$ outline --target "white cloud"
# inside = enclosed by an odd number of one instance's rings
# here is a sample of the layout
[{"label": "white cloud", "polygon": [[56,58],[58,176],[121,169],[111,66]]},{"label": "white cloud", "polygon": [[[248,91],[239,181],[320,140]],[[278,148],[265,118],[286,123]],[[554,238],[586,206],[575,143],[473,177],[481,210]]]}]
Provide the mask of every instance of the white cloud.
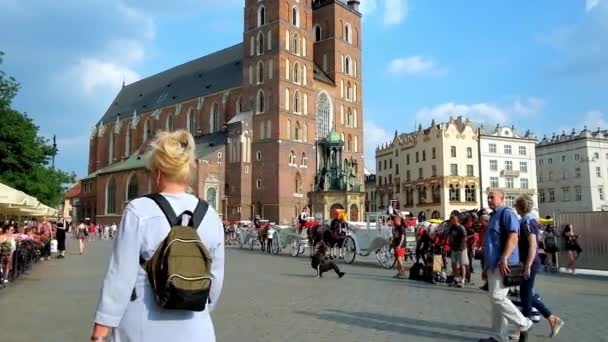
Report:
[{"label": "white cloud", "polygon": [[595,130],[599,127],[601,129],[608,129],[608,122],[601,111],[597,110],[592,110],[584,114],[584,118],[582,122],[584,126],[591,130]]},{"label": "white cloud", "polygon": [[78,79],[79,85],[86,96],[97,96],[98,92],[102,92],[106,93],[108,91],[116,93],[122,85],[123,81],[128,84],[138,80],[140,77],[135,71],[124,65],[92,58],[83,58],[70,72],[71,77]]},{"label": "white cloud", "polygon": [[118,55],[127,63],[141,63],[145,57],[145,53],[144,42],[134,39],[117,39],[109,42],[106,53],[109,55],[108,58]]},{"label": "white cloud", "polygon": [[399,24],[407,17],[408,11],[408,5],[407,0],[385,0],[384,7],[384,21],[385,25],[395,25]]},{"label": "white cloud", "polygon": [[594,9],[600,2],[600,0],[586,0],[586,5],[585,3],[586,11],[588,12]]},{"label": "white cloud", "polygon": [[388,72],[393,75],[410,75],[426,73],[436,75],[440,75],[445,73],[445,70],[438,68],[434,61],[426,57],[420,56],[412,56],[410,57],[396,58],[390,61],[387,68]]},{"label": "white cloud", "polygon": [[360,3],[359,11],[363,14],[364,18],[367,16],[371,15],[376,10],[377,6],[377,1],[375,0],[365,0]]},{"label": "white cloud", "polygon": [[446,121],[451,117],[463,116],[475,122],[489,124],[499,123],[503,124],[509,122],[516,115],[522,115],[529,116],[540,113],[544,108],[544,100],[539,98],[532,97],[530,98],[519,98],[507,105],[499,105],[491,103],[459,104],[451,102],[445,103],[432,107],[424,107],[416,112],[416,118],[418,122],[427,123],[433,119],[437,122],[442,122]]},{"label": "white cloud", "polygon": [[364,160],[365,166],[371,173],[375,173],[376,167],[375,157],[375,153],[376,147],[381,144],[386,143],[390,141],[392,136],[390,132],[381,127],[374,122],[366,119],[364,122],[364,155],[365,159]]}]

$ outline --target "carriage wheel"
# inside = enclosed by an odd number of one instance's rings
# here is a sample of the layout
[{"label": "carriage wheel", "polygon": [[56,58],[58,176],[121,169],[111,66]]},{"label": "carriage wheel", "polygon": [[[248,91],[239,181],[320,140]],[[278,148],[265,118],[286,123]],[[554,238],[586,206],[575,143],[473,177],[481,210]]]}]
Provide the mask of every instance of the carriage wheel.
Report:
[{"label": "carriage wheel", "polygon": [[290,247],[290,254],[295,257],[297,257],[300,253],[300,241],[297,239],[295,239],[291,242]]},{"label": "carriage wheel", "polygon": [[349,236],[347,236],[344,241],[342,249],[345,263],[350,264],[354,262],[357,253],[356,248],[356,246],[353,238]]},{"label": "carriage wheel", "polygon": [[376,258],[385,269],[391,269],[395,266],[396,262],[396,259],[394,255],[394,248],[387,245],[384,245],[380,250],[376,251]]},{"label": "carriage wheel", "polygon": [[280,251],[280,244],[278,240],[278,235],[277,237],[273,239],[271,246],[271,250],[272,254],[277,255]]}]

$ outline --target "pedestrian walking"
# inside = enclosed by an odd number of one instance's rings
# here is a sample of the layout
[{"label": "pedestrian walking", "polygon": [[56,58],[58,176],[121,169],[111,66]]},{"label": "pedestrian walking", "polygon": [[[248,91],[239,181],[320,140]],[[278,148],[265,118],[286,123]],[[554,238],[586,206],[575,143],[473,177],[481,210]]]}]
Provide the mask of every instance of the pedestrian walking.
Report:
[{"label": "pedestrian walking", "polygon": [[[538,254],[538,234],[540,225],[531,213],[531,210],[534,204],[533,199],[528,195],[523,194],[517,198],[514,206],[517,212],[521,217],[518,245],[520,261],[524,266],[524,278],[520,286],[520,298],[522,310],[522,314],[526,317],[531,318],[532,307],[536,308],[548,321],[551,331],[551,337],[557,336],[564,323],[560,318],[552,314],[539,297],[534,295],[534,286],[536,274],[539,272],[541,264]],[[519,341],[524,342],[528,340],[528,332],[524,332],[518,333],[516,328],[516,337],[519,333]]]},{"label": "pedestrian walking", "polygon": [[394,226],[392,245],[394,249],[394,253],[396,258],[396,267],[398,272],[393,278],[405,279],[406,277],[405,257],[406,249],[405,250],[406,242],[406,228],[404,224],[403,219],[398,215],[392,215],[393,228]]},{"label": "pedestrian walking", "polygon": [[479,341],[482,342],[508,342],[507,332],[508,324],[512,324],[523,332],[527,332],[534,323],[522,314],[508,297],[509,287],[505,286],[504,277],[510,273],[510,265],[519,263],[518,243],[519,221],[515,212],[504,205],[504,191],[497,189],[491,189],[488,195],[488,203],[493,212],[485,237],[484,246],[484,266],[487,276],[492,309],[492,336]]},{"label": "pedestrian walking", "polygon": [[582,248],[580,246],[578,242],[579,236],[574,233],[573,225],[569,224],[564,228],[562,235],[565,242],[565,249],[567,253],[568,261],[566,268],[566,271],[575,274],[575,264],[578,258],[582,252]]},{"label": "pedestrian walking", "polygon": [[64,218],[57,220],[56,229],[56,236],[58,247],[58,254],[57,259],[61,259],[65,258],[66,243],[66,239],[67,225]]},{"label": "pedestrian walking", "polygon": [[[223,283],[224,271],[224,239],[221,219],[210,205],[205,213],[200,214],[199,206],[207,206],[196,197],[186,192],[193,176],[195,143],[191,134],[183,130],[170,133],[160,132],[152,143],[148,158],[148,165],[157,194],[150,195],[155,198],[143,197],[132,200],[123,213],[109,265],[103,284],[94,322],[92,341],[134,342],[195,341],[216,341],[211,315],[218,302]],[[168,249],[159,249],[161,243],[168,243],[168,234],[184,234],[182,227],[170,228],[177,212],[180,218],[195,224],[196,234],[211,260],[209,277],[203,277],[202,283],[211,283],[205,293],[192,294],[187,298],[182,297],[187,293],[181,293],[175,303],[165,302],[165,305],[181,304],[183,299],[204,301],[206,305],[202,311],[164,309],[157,301],[160,289],[151,285],[147,271],[139,265],[144,265],[148,271],[157,270],[148,268],[151,257],[157,258]],[[189,258],[187,262],[173,250],[173,258],[168,258],[168,269],[196,265],[200,258]],[[188,282],[193,287],[198,286],[189,279],[173,277],[169,291]],[[186,248],[193,245],[182,242],[171,248]]]},{"label": "pedestrian walking", "polygon": [[77,239],[78,237],[79,243],[79,250],[80,256],[84,254],[85,249],[89,234],[88,228],[85,224],[84,220],[81,219],[79,224],[76,229]]}]

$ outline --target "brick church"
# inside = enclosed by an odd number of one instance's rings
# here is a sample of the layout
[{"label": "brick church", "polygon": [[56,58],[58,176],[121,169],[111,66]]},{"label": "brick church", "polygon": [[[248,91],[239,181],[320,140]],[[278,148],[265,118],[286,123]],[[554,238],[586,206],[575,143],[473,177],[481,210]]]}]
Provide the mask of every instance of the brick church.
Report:
[{"label": "brick church", "polygon": [[[145,167],[145,153],[147,144],[157,131],[187,129],[194,135],[196,143],[196,173],[192,185],[193,192],[210,203],[227,220],[250,219],[255,215],[283,224],[291,223],[303,207],[310,204],[308,193],[315,190],[315,178],[321,157],[319,146],[331,133],[339,135],[343,143],[343,151],[340,156],[359,182],[363,185],[363,128],[361,67],[361,16],[357,0],[245,0],[243,42],[159,73],[123,87],[91,133],[88,169],[89,174],[81,180],[78,216],[91,218],[102,224],[118,223],[122,212],[129,201],[152,190],[152,181]],[[362,219],[364,208],[353,207],[354,218]]]}]

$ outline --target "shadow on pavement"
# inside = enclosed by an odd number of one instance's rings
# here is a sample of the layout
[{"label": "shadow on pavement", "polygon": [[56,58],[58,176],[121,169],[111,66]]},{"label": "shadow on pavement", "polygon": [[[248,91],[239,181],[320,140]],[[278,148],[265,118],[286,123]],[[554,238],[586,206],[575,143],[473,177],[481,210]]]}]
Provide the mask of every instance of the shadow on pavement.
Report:
[{"label": "shadow on pavement", "polygon": [[[372,329],[397,333],[404,335],[434,338],[438,338],[447,341],[478,341],[479,337],[470,336],[471,333],[475,335],[482,335],[488,333],[488,329],[477,326],[471,326],[441,322],[436,322],[402,317],[390,316],[376,313],[354,312],[348,312],[330,309],[318,313],[314,313],[302,311],[294,311],[297,314],[315,317],[320,320],[329,321],[360,327],[366,329]],[[447,330],[451,332],[443,332],[437,330]]]}]

